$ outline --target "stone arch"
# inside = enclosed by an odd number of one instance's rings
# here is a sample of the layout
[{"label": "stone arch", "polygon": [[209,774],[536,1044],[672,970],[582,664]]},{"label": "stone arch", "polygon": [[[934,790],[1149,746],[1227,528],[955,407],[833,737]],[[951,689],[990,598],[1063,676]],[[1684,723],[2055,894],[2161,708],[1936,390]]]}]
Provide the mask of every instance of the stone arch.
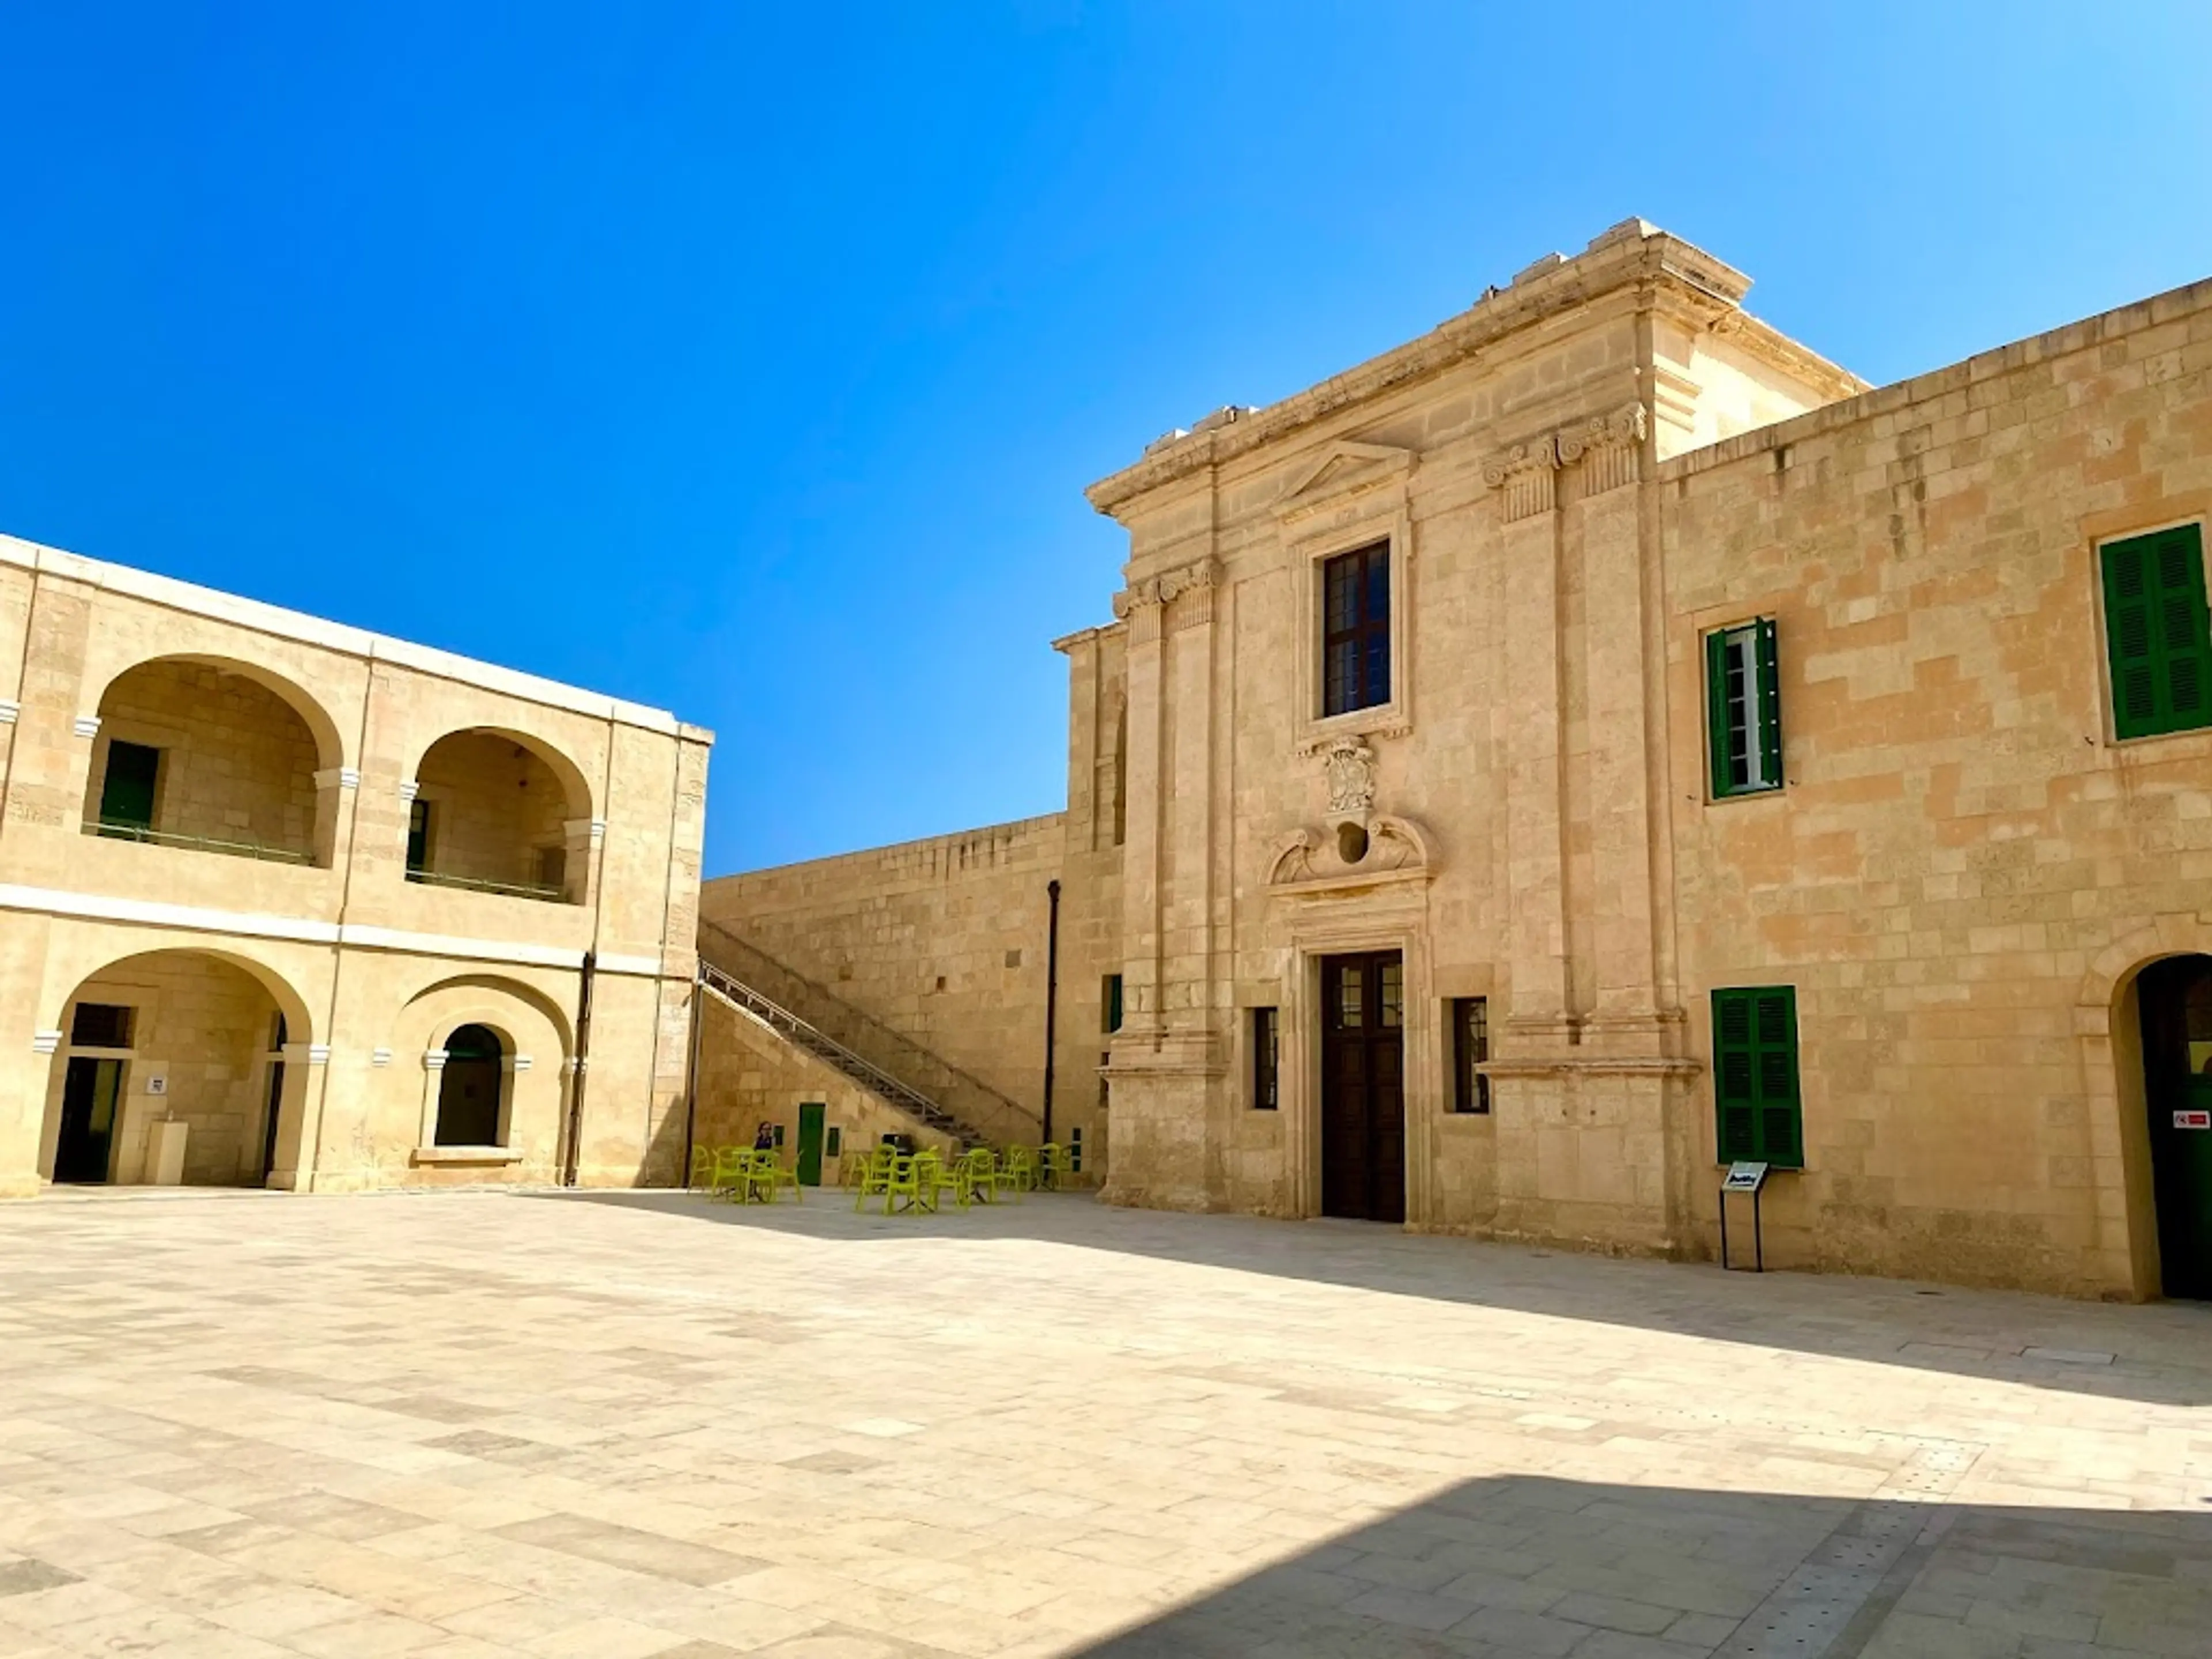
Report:
[{"label": "stone arch", "polygon": [[547,1178],[556,1166],[568,1088],[572,1042],[569,1019],[556,1000],[538,988],[502,975],[451,975],[416,990],[400,1008],[393,1032],[394,1058],[419,1066],[423,1079],[416,1146],[427,1150],[459,1144],[440,1134],[441,1112],[447,1106],[448,1048],[457,1032],[477,1026],[493,1033],[501,1043],[504,1072],[494,1139],[472,1145],[503,1149],[501,1170],[520,1168],[531,1178]]},{"label": "stone arch", "polygon": [[588,901],[595,848],[604,827],[594,816],[593,791],[581,768],[562,748],[537,735],[501,726],[480,726],[451,729],[428,743],[416,758],[411,772],[407,869],[410,880],[582,903]]},{"label": "stone arch", "polygon": [[2076,1006],[2085,1013],[2100,1010],[2109,1016],[2124,988],[2143,968],[2160,958],[2184,954],[2212,954],[2212,924],[2195,912],[2168,912],[2148,918],[2110,944],[2092,960],[2081,980]]},{"label": "stone arch", "polygon": [[2092,1170],[2109,1180],[2116,1172],[2125,1199],[2122,1214],[2100,1214],[2098,1247],[2124,1275],[2139,1298],[2159,1295],[2160,1282],[2155,1204],[2140,1030],[2135,998],[2136,982],[2144,969],[2160,960],[2191,954],[2212,955],[2212,924],[2195,912],[2167,912],[2146,917],[2119,934],[2092,958],[2078,987],[2074,1021],[2080,1051],[2088,1156]]},{"label": "stone arch", "polygon": [[[297,1163],[312,1069],[320,1060],[310,1006],[283,971],[245,949],[192,943],[124,952],[76,975],[51,1006],[40,1043],[52,1053],[40,1152],[40,1171],[50,1178],[137,1182],[158,1176],[157,1121],[183,1124],[183,1179],[191,1185],[288,1184],[276,1176]],[[98,1169],[79,1168],[96,1132]],[[116,1020],[93,1017],[108,1007],[129,1011]]]},{"label": "stone arch", "polygon": [[207,653],[170,653],[139,659],[117,671],[102,687],[99,707],[105,704],[118,682],[143,669],[166,663],[187,665],[252,681],[284,702],[308,729],[314,741],[319,769],[335,769],[348,765],[343,732],[319,699],[295,681],[264,665],[240,659]]},{"label": "stone arch", "polygon": [[142,659],[112,674],[100,692],[82,817],[88,832],[283,861],[327,865],[332,860],[338,789],[347,775],[343,734],[322,702],[294,681],[256,664],[226,656],[180,652]]}]

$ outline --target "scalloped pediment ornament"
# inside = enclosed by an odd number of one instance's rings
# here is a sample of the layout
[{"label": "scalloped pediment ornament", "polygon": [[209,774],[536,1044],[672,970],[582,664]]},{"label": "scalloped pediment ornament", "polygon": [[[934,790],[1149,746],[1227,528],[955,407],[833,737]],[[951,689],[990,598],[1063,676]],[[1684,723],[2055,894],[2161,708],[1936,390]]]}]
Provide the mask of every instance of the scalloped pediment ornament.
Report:
[{"label": "scalloped pediment ornament", "polygon": [[1272,892],[1309,893],[1355,890],[1412,881],[1427,881],[1434,872],[1427,837],[1413,821],[1391,815],[1376,815],[1369,821],[1363,834],[1347,837],[1342,831],[1358,828],[1346,823],[1334,836],[1302,828],[1282,840],[1269,856],[1265,883]]},{"label": "scalloped pediment ornament", "polygon": [[1418,459],[1413,450],[1340,439],[1329,444],[1299,472],[1273,508],[1279,520],[1289,524],[1341,507],[1361,495],[1386,486],[1403,486]]}]

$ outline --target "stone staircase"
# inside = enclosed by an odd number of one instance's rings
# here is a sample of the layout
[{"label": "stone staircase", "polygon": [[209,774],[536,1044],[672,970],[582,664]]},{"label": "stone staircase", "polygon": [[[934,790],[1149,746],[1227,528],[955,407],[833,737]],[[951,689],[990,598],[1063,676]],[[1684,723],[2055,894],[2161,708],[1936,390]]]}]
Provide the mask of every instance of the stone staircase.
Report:
[{"label": "stone staircase", "polygon": [[699,927],[700,979],[704,988],[843,1075],[916,1123],[956,1138],[964,1146],[1038,1141],[1040,1127],[1037,1115],[829,992],[720,926],[702,920]]}]

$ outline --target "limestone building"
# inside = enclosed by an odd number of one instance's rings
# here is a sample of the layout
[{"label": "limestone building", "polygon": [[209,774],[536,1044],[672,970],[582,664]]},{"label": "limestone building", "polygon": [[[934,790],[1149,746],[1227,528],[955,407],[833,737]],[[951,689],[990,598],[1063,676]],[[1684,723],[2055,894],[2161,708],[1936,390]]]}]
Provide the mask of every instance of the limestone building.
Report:
[{"label": "limestone building", "polygon": [[0,538],[0,1194],[27,1194],[49,1182],[258,1185],[320,1191],[484,1180],[625,1184],[678,1178],[708,734],[657,711],[47,547]]},{"label": "limestone building", "polygon": [[[2212,512],[2212,283],[2177,291],[1877,390],[1745,313],[1746,276],[1682,240],[1631,220],[1570,258],[1547,257],[1428,335],[1266,409],[1224,409],[1090,489],[1130,538],[1112,621],[1070,637],[1069,804],[1052,818],[707,884],[705,915],[833,1012],[891,1030],[1042,1117],[1048,994],[1059,1133],[1080,1128],[1111,1200],[1293,1217],[1328,1214],[1582,1248],[1711,1257],[1724,1166],[1762,1161],[1768,1262],[2127,1297],[2212,1294],[2212,659],[2205,597],[2205,520]],[[1048,966],[1047,884],[1057,882],[1056,985]]]}]

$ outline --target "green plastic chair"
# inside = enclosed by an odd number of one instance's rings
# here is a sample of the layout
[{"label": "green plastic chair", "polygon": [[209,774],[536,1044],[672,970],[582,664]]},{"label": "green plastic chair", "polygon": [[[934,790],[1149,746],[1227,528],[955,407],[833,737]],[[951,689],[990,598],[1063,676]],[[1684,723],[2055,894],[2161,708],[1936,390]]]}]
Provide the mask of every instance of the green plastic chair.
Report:
[{"label": "green plastic chair", "polygon": [[1037,1184],[1041,1188],[1050,1189],[1056,1188],[1066,1169],[1064,1149],[1058,1143],[1048,1143],[1038,1149],[1036,1177]]},{"label": "green plastic chair", "polygon": [[1028,1149],[1018,1146],[1010,1147],[995,1162],[990,1176],[994,1195],[1001,1192],[1010,1194],[1017,1202],[1034,1183],[1034,1168]]},{"label": "green plastic chair", "polygon": [[773,1150],[756,1150],[750,1152],[744,1197],[746,1200],[773,1204],[782,1190],[788,1187],[795,1200],[801,1200],[796,1171],[781,1164]]},{"label": "green plastic chair", "polygon": [[960,1201],[963,1209],[971,1201],[991,1202],[996,1189],[996,1156],[989,1147],[978,1147],[967,1152],[958,1161],[957,1167],[965,1188]]},{"label": "green plastic chair", "polygon": [[688,1190],[706,1188],[711,1184],[714,1162],[714,1150],[705,1146],[695,1145],[690,1152],[690,1170],[685,1184]]},{"label": "green plastic chair", "polygon": [[749,1148],[725,1146],[716,1149],[714,1157],[710,1190],[716,1196],[742,1200],[744,1195],[743,1189],[749,1174],[751,1153]]},{"label": "green plastic chair", "polygon": [[1075,1165],[1073,1148],[1055,1145],[1044,1149],[1042,1156],[1046,1176],[1053,1188],[1061,1191],[1079,1184],[1079,1176]]},{"label": "green plastic chair", "polygon": [[[888,1215],[897,1210],[913,1210],[922,1206],[924,1164],[934,1164],[933,1154],[895,1154],[884,1184],[884,1212]],[[934,1208],[934,1171],[930,1174],[928,1206]]]},{"label": "green plastic chair", "polygon": [[890,1183],[896,1164],[896,1152],[893,1146],[884,1145],[864,1155],[859,1170],[854,1209],[856,1212],[864,1208],[870,1197],[884,1197],[888,1213]]}]

